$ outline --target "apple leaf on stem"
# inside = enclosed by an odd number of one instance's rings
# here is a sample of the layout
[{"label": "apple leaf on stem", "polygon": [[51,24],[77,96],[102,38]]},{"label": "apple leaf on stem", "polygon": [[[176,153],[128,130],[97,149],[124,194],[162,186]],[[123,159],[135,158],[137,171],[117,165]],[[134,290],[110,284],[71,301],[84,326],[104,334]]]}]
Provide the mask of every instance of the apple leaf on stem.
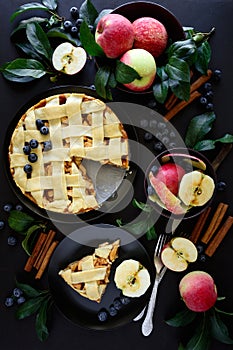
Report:
[{"label": "apple leaf on stem", "polygon": [[80,7],[79,13],[79,17],[84,20],[87,24],[92,25],[94,25],[95,21],[98,16],[98,12],[90,0],[85,0]]},{"label": "apple leaf on stem", "polygon": [[171,319],[167,320],[166,321],[167,324],[174,327],[180,327],[185,326],[193,322],[197,315],[196,313],[186,308],[185,309],[179,312],[173,317]]},{"label": "apple leaf on stem", "polygon": [[87,21],[83,21],[80,27],[80,39],[83,47],[87,52],[90,55],[99,57],[104,56],[104,53],[101,47],[96,43],[95,39],[86,22]]},{"label": "apple leaf on stem", "polygon": [[119,83],[126,84],[131,82],[136,79],[141,79],[140,75],[131,67],[118,60],[117,59],[116,64],[115,75],[116,79]]},{"label": "apple leaf on stem", "polygon": [[191,148],[195,146],[199,141],[203,140],[206,135],[207,134],[211,131],[213,123],[216,119],[216,117],[214,112],[209,112],[193,117],[189,123],[186,133],[185,138],[185,142],[186,146]]}]

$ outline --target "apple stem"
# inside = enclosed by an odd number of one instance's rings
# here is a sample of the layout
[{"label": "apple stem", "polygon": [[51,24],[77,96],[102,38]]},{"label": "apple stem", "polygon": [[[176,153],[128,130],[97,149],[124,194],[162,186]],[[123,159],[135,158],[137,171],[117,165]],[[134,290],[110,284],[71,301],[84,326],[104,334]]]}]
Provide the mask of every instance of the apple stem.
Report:
[{"label": "apple stem", "polygon": [[193,40],[196,42],[194,43],[200,44],[204,41],[208,40],[211,35],[215,32],[215,27],[214,27],[207,33],[205,33],[199,32],[193,35]]}]

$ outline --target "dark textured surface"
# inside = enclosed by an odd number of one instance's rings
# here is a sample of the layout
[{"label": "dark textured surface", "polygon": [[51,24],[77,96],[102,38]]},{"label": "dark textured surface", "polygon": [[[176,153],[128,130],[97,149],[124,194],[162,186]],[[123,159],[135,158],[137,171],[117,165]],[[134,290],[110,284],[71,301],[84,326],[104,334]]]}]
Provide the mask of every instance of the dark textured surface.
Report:
[{"label": "dark textured surface", "polygon": [[[145,339],[141,334],[140,323],[131,323],[117,329],[104,331],[90,331],[73,324],[65,318],[56,309],[50,323],[50,335],[46,343],[40,343],[35,334],[34,317],[30,317],[22,321],[16,321],[14,314],[14,308],[8,309],[4,306],[4,300],[14,287],[15,275],[21,282],[31,282],[30,277],[23,273],[23,267],[26,260],[26,256],[19,244],[15,247],[9,247],[6,240],[11,231],[7,228],[0,232],[0,346],[2,350],[78,349],[83,350],[89,350],[93,348],[114,350],[121,349],[141,349],[176,350],[182,333],[184,341],[189,334],[190,329],[184,331],[167,326],[163,320],[172,316],[182,305],[178,292],[178,285],[181,275],[169,272],[161,285],[159,292],[159,300],[154,318],[155,327],[152,335]],[[233,52],[232,41],[233,29],[232,24],[233,4],[231,0],[196,0],[164,1],[158,2],[173,12],[184,26],[193,26],[199,30],[208,32],[214,25],[217,31],[211,39],[212,54],[211,69],[220,68],[223,72],[222,80],[214,89],[214,102],[217,119],[212,133],[215,139],[228,132],[233,133],[232,102],[232,83],[233,79],[232,68],[232,60]],[[46,77],[37,82],[23,85],[7,82],[0,76],[0,98],[1,112],[0,147],[3,151],[4,136],[11,121],[20,107],[32,97],[46,90],[52,86]],[[212,274],[217,284],[220,296],[225,296],[226,300],[221,302],[220,308],[233,312],[233,286],[232,271],[233,236],[232,229],[212,259],[204,265],[197,265],[196,268],[203,269]],[[0,23],[0,64],[13,59],[17,56],[17,52],[10,40],[10,33],[13,28],[9,21],[10,15],[17,7],[26,2],[22,0],[1,0]],[[218,178],[228,184],[226,191],[216,195],[213,206],[221,201],[229,204],[229,214],[233,214],[232,200],[233,196],[232,173],[232,152],[218,170]],[[171,122],[183,136],[187,125],[191,117],[198,114],[200,110],[196,103],[178,114]],[[63,84],[89,85],[93,83],[95,68],[90,62],[79,75],[70,79],[64,79]],[[11,190],[1,165],[0,178],[0,203],[1,207],[7,202],[17,203],[17,199]],[[105,8],[113,8],[125,2],[118,0],[106,2],[102,0],[92,1],[98,10]],[[59,4],[60,12],[66,16],[70,7],[74,5],[79,6],[82,1],[60,0]],[[130,95],[121,95],[117,92],[116,101],[128,101],[142,104],[146,103],[146,98],[140,97],[135,99]],[[136,194],[143,199],[143,186],[142,179],[139,175],[135,181]],[[232,347],[214,341],[211,346],[211,350],[227,350]],[[154,242],[148,242],[143,236],[141,240],[151,254],[153,250]],[[233,323],[231,318],[225,318],[232,336],[233,336]],[[185,222],[184,227],[190,231],[195,221]],[[103,220],[108,223],[114,223],[114,216],[109,215]],[[129,211],[122,214],[124,221],[133,214]],[[46,275],[38,286],[47,287]],[[164,227],[162,222],[157,227],[158,232],[163,231]],[[4,155],[2,151],[0,161],[4,163]],[[0,217],[5,217],[1,209]]]}]

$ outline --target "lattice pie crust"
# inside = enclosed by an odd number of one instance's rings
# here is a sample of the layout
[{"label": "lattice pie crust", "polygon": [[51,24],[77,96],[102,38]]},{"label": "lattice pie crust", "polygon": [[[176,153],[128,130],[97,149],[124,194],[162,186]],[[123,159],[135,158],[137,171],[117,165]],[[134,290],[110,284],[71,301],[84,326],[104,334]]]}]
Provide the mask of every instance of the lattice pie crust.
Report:
[{"label": "lattice pie crust", "polygon": [[[103,102],[86,94],[66,93],[45,98],[30,108],[26,112],[21,118],[13,133],[10,144],[9,151],[10,166],[13,179],[22,192],[40,207],[52,211],[64,213],[81,213],[98,207],[94,186],[82,163],[82,159],[90,159],[105,164],[110,164],[128,169],[128,138],[123,126],[113,111]],[[37,160],[32,163],[28,160],[29,155],[24,153],[23,147],[29,144],[31,140],[37,140],[39,145],[30,152],[36,154]],[[37,124],[36,120],[41,120],[48,129],[48,135],[42,134]],[[30,173],[25,172],[25,166],[27,162],[33,169]],[[51,149],[46,149],[45,144],[50,141]]]}]

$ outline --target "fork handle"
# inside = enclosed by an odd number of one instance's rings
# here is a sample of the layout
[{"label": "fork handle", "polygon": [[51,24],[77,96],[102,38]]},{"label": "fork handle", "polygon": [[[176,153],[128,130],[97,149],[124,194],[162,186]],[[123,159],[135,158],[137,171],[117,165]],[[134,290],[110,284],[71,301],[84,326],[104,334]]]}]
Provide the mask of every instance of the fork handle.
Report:
[{"label": "fork handle", "polygon": [[151,332],[153,329],[153,316],[156,300],[158,288],[161,278],[157,275],[155,279],[154,285],[148,305],[147,313],[145,318],[142,324],[142,332],[144,336],[148,336]]}]

